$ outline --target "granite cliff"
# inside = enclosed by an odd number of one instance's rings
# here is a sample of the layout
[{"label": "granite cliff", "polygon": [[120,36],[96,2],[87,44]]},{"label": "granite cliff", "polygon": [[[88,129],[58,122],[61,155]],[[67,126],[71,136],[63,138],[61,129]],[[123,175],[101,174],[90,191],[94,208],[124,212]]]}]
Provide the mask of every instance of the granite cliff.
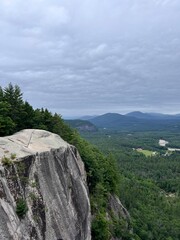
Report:
[{"label": "granite cliff", "polygon": [[78,153],[77,149],[63,140],[58,135],[42,130],[26,129],[11,136],[0,138],[0,158],[1,160],[0,167],[0,235],[2,240],[59,240],[91,240],[90,225],[91,219],[90,209],[90,205],[86,180],[86,175],[83,163]]}]

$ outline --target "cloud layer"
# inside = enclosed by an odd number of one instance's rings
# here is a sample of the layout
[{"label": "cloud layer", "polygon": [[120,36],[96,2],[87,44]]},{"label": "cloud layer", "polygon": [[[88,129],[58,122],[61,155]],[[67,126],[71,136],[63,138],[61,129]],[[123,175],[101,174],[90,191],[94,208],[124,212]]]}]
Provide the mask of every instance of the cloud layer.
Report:
[{"label": "cloud layer", "polygon": [[24,97],[35,107],[46,107],[65,116],[75,116],[89,114],[95,114],[107,112],[126,112],[134,110],[168,112],[179,112],[180,70],[180,2],[175,0],[110,0],[99,1],[95,0],[68,0],[64,1],[52,0],[0,0],[0,85],[5,86],[10,82],[18,84],[24,93]]}]

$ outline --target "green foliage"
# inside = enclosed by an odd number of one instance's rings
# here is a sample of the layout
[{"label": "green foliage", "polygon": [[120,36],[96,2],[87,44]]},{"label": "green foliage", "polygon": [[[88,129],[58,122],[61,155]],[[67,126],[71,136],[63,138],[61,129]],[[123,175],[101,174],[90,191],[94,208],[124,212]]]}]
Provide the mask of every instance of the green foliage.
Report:
[{"label": "green foliage", "polygon": [[25,200],[26,199],[20,198],[18,200],[17,198],[16,207],[16,212],[19,217],[19,218],[23,218],[27,212],[28,210],[27,204]]},{"label": "green foliage", "polygon": [[4,156],[1,161],[2,161],[2,163],[3,165],[8,167],[12,165],[12,160],[9,158],[5,156]]},{"label": "green foliage", "polygon": [[[89,140],[101,149],[108,156],[110,151],[118,161],[121,174],[119,184],[119,195],[123,204],[128,210],[131,216],[134,233],[133,238],[137,240],[152,240],[171,239],[176,240],[180,239],[180,175],[179,168],[180,152],[173,153],[169,156],[164,155],[166,151],[158,146],[159,139],[166,139],[171,144],[180,143],[180,137],[179,133],[162,132],[126,133],[103,131],[103,132],[83,134]],[[120,219],[114,222],[114,235],[118,236],[123,236],[123,239],[132,238],[127,231],[123,232],[124,227]],[[152,157],[147,157],[142,154],[136,152],[131,148],[137,148],[140,147],[153,151],[157,151],[160,153]]]},{"label": "green foliage", "polygon": [[35,121],[35,112],[31,105],[26,101],[25,102],[24,101],[20,110],[20,114],[21,120],[19,123],[19,129],[32,128],[33,128]]},{"label": "green foliage", "polygon": [[[12,165],[13,161],[11,160],[14,160],[16,156],[16,154],[11,154],[10,157],[4,156],[2,157],[1,161],[3,165],[8,167]],[[5,151],[5,153],[9,153],[9,151]]]},{"label": "green foliage", "polygon": [[86,141],[79,137],[80,136],[76,133],[73,138],[70,142],[77,147],[84,162],[88,176],[87,175],[90,192],[92,193],[95,191],[96,187],[97,184],[102,183],[102,184],[108,192],[116,193],[117,188],[118,184],[118,175],[116,163],[112,156],[108,156],[106,157],[95,147],[90,144]]},{"label": "green foliage", "polygon": [[0,85],[0,102],[3,101],[3,97],[4,93],[2,87]]},{"label": "green foliage", "polygon": [[21,179],[22,186],[24,186],[24,187],[29,183],[29,179],[27,175],[26,174],[26,164],[23,162],[19,162],[16,164],[17,170],[17,171],[20,181]]},{"label": "green foliage", "polygon": [[11,158],[13,161],[16,157],[16,154],[15,153],[11,153],[10,159]]},{"label": "green foliage", "polygon": [[31,187],[33,188],[37,187],[37,182],[36,181],[32,181],[30,184]]},{"label": "green foliage", "polygon": [[15,128],[15,124],[10,117],[3,117],[1,114],[0,117],[0,136],[10,135],[12,132],[13,134],[13,132]]},{"label": "green foliage", "polygon": [[[121,182],[120,191],[122,192],[121,197],[122,202],[126,205],[133,219],[133,224],[134,232],[142,239],[166,239],[166,237],[173,237],[173,239],[178,239],[180,226],[179,220],[179,213],[173,210],[178,209],[177,203],[173,202],[172,203],[173,199],[168,199],[166,196],[154,183],[147,180],[138,179],[134,176],[130,177],[126,178],[122,177]],[[175,201],[179,201],[177,198]]]},{"label": "green foliage", "polygon": [[37,196],[34,192],[30,192],[29,194],[29,198],[30,197],[32,201],[36,201],[38,197]]},{"label": "green foliage", "polygon": [[113,220],[113,229],[114,233],[113,235],[118,238],[123,238],[123,240],[132,240],[133,238],[133,234],[132,234],[128,231],[127,230],[127,221],[125,219],[121,218],[114,217]]},{"label": "green foliage", "polygon": [[9,115],[10,109],[10,105],[6,102],[0,101],[0,136],[8,135],[12,133],[15,128],[16,125],[10,117]]},{"label": "green foliage", "polygon": [[14,87],[11,83],[6,87],[5,86],[4,93],[4,102],[7,102],[9,105],[9,111],[8,115],[12,120],[14,122],[18,125],[16,127],[18,131],[19,129],[20,131],[21,117],[23,103],[21,90],[20,90],[19,86],[15,85]]},{"label": "green foliage", "polygon": [[111,235],[110,231],[109,226],[110,225],[105,215],[106,214],[99,214],[95,216],[97,217],[93,219],[92,224],[92,239],[95,240],[109,240]]}]

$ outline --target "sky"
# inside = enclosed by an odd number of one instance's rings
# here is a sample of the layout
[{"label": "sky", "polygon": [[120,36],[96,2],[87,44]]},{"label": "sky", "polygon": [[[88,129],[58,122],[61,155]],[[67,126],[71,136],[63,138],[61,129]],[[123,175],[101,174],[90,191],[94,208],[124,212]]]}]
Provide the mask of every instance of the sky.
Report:
[{"label": "sky", "polygon": [[180,0],[174,0],[43,0],[0,0],[0,86],[5,87],[10,83],[19,85],[23,93],[23,97],[35,108],[43,107],[60,114],[65,118],[77,116],[92,115],[97,115],[109,112],[127,113],[133,111],[172,113],[180,113]]}]

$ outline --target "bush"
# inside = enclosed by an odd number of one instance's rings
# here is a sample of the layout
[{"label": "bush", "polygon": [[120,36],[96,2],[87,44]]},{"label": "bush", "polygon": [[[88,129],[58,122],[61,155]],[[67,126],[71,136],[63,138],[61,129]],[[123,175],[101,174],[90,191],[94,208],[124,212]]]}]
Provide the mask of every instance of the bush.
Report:
[{"label": "bush", "polygon": [[9,158],[4,156],[2,159],[2,164],[8,167],[12,165],[12,160]]},{"label": "bush", "polygon": [[21,218],[23,218],[28,210],[27,204],[25,200],[26,199],[20,198],[19,198],[16,203],[16,211],[17,215]]},{"label": "bush", "polygon": [[14,160],[16,158],[16,154],[14,153],[12,153],[11,156],[11,160]]}]

